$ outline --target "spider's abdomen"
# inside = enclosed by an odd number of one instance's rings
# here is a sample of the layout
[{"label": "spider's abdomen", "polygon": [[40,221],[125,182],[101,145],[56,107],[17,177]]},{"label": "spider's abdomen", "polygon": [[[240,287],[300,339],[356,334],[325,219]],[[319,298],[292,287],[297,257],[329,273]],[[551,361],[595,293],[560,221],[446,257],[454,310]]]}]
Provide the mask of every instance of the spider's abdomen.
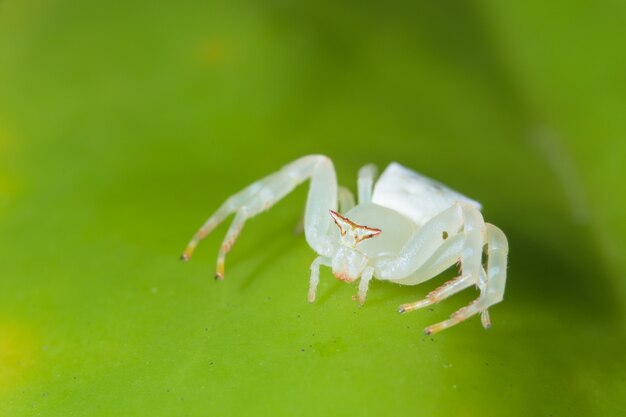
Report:
[{"label": "spider's abdomen", "polygon": [[364,253],[371,259],[381,256],[392,256],[397,254],[408,240],[414,233],[416,229],[416,224],[398,212],[382,206],[370,203],[357,205],[345,214],[350,220],[362,225],[382,230],[380,234],[370,239],[360,242],[355,249]]},{"label": "spider's abdomen", "polygon": [[458,202],[465,202],[481,210],[481,204],[463,195],[436,181],[414,172],[397,163],[392,163],[384,171],[375,186],[372,198],[373,203],[389,208],[402,214],[421,226],[433,217]]}]

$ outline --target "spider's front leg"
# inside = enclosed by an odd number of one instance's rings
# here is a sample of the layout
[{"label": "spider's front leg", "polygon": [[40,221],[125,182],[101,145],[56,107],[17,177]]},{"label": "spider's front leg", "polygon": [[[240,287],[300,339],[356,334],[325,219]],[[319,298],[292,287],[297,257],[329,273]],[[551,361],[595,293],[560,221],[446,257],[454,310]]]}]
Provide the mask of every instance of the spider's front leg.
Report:
[{"label": "spider's front leg", "polygon": [[[482,248],[485,242],[485,223],[479,210],[469,204],[460,204],[463,228],[459,233],[443,245],[439,251],[447,255],[444,267],[448,266],[460,259],[461,275],[445,283],[440,287],[429,293],[425,299],[400,306],[400,313],[409,312],[438,302],[472,285],[478,285],[483,293],[486,285],[486,275],[482,267]],[[485,328],[490,327],[487,310],[482,313],[482,321]],[[422,276],[432,277],[438,274],[427,275],[429,271],[424,265],[419,271]],[[437,260],[441,255],[430,258],[427,264],[441,265],[441,262]]]},{"label": "spider's front leg", "polygon": [[224,279],[224,263],[226,254],[230,251],[246,220],[268,209],[294,189],[298,185],[310,178],[311,182],[306,205],[305,218],[305,233],[307,242],[318,254],[327,255],[331,250],[328,235],[332,220],[327,214],[329,209],[336,210],[337,206],[337,184],[335,172],[332,163],[329,158],[321,155],[311,155],[299,159],[285,166],[281,170],[254,183],[227,199],[222,205],[204,224],[196,233],[187,246],[180,259],[186,261],[190,259],[199,242],[215,229],[227,216],[236,213],[233,221],[219,250],[216,271],[216,279]]},{"label": "spider's front leg", "polygon": [[[338,205],[340,213],[344,213],[348,211],[354,207],[355,203],[354,196],[350,190],[342,186],[338,186]],[[299,235],[304,231],[304,213],[298,223],[294,229],[294,234]]]},{"label": "spider's front leg", "polygon": [[[436,216],[420,228],[395,259],[379,266],[384,278],[407,284],[417,284],[437,275],[460,259],[462,267],[462,274],[429,294],[425,299],[412,303],[401,305],[399,311],[403,313],[415,310],[438,302],[472,285],[478,285],[481,290],[481,295],[475,303],[454,313],[450,319],[425,329],[426,334],[435,333],[460,322],[477,313],[482,313],[482,321],[485,328],[490,326],[487,308],[501,300],[506,278],[506,256],[508,249],[504,235],[499,229],[492,225],[485,224],[479,211],[470,205],[458,203]],[[482,267],[482,249],[486,242],[489,247],[488,255],[490,260],[487,274]]]},{"label": "spider's front leg", "polygon": [[[390,258],[382,258],[376,261],[375,267],[379,272],[377,276],[381,279],[402,283],[408,280],[407,284],[417,284],[432,277],[421,274],[431,258],[449,240],[458,243],[459,239],[453,239],[459,232],[463,224],[463,216],[460,204],[455,204],[434,217],[418,229],[416,233],[411,237],[397,256]],[[410,280],[417,272],[419,275],[417,280]]]},{"label": "spider's front leg", "polygon": [[316,298],[317,287],[319,283],[320,266],[322,265],[331,267],[331,260],[323,256],[318,256],[313,262],[310,267],[311,271],[310,280],[310,284],[308,292],[308,299],[309,303],[313,303]]},{"label": "spider's front leg", "polygon": [[484,327],[489,328],[491,324],[489,319],[488,308],[499,302],[503,299],[506,281],[506,273],[508,250],[508,242],[503,232],[495,226],[487,223],[485,228],[488,262],[486,276],[483,271],[482,278],[477,283],[481,293],[479,297],[467,306],[460,309],[452,314],[450,318],[425,329],[425,334],[431,334],[435,333],[459,323],[476,314],[481,313],[481,320]]}]

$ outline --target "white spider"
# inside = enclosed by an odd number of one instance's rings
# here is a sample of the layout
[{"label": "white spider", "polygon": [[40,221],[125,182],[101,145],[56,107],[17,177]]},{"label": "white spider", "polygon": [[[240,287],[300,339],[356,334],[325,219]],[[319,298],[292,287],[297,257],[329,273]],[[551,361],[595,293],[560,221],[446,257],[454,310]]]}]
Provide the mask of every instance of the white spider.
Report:
[{"label": "white spider", "polygon": [[[315,301],[320,265],[329,266],[338,279],[351,283],[360,277],[358,300],[364,304],[369,282],[373,278],[405,285],[415,285],[434,277],[460,261],[461,274],[428,294],[427,298],[398,307],[401,313],[412,311],[438,302],[472,285],[479,287],[480,295],[474,302],[452,314],[449,319],[426,328],[426,334],[432,334],[452,326],[478,313],[485,328],[490,328],[488,308],[502,300],[505,288],[508,246],[507,239],[500,229],[484,221],[480,211],[481,205],[435,181],[420,175],[396,163],[390,164],[374,186],[376,167],[369,164],[360,169],[358,179],[358,205],[355,205],[352,193],[344,187],[338,187],[333,164],[327,156],[311,155],[300,158],[280,170],[254,183],[227,199],[197,232],[186,248],[181,258],[189,260],[197,244],[229,215],[236,214],[218,253],[216,279],[223,279],[225,255],[230,251],[246,220],[266,210],[307,179],[311,179],[304,219],[304,229],[307,242],[318,255],[311,265],[309,302]],[[487,255],[486,270],[483,264],[483,247]]]}]

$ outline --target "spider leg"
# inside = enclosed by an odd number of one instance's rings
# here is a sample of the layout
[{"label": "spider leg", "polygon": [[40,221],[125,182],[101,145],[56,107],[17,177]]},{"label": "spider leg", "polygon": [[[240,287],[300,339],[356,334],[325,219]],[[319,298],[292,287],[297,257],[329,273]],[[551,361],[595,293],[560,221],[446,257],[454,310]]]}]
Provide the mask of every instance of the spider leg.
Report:
[{"label": "spider leg", "polygon": [[[425,299],[412,303],[400,306],[399,312],[408,312],[434,304],[453,295],[474,284],[481,287],[481,283],[486,282],[486,275],[481,265],[482,257],[482,248],[484,245],[484,237],[485,223],[479,210],[472,206],[464,204],[461,207],[464,221],[463,232],[454,238],[462,237],[463,239],[460,258],[462,267],[462,274],[454,279],[447,282],[427,295]],[[482,314],[483,324],[486,328],[490,325],[488,313]]]},{"label": "spider leg", "polygon": [[463,229],[464,241],[461,256],[461,261],[462,275],[467,276],[471,276],[476,283],[479,282],[483,247],[485,244],[485,223],[482,215],[478,209],[468,204],[461,204],[464,222]]},{"label": "spider leg", "polygon": [[358,200],[359,204],[368,203],[372,201],[372,193],[374,180],[375,176],[376,178],[377,170],[376,166],[372,164],[364,165],[359,171],[357,185],[358,183]]},{"label": "spider leg", "polygon": [[[407,285],[414,285],[425,281],[438,275],[459,261],[464,242],[464,238],[463,234],[458,234],[448,239],[427,261],[427,262],[410,276],[404,279],[395,281],[397,283]],[[424,299],[411,303],[404,304],[399,307],[399,312],[402,313],[408,312],[434,304],[472,285],[474,281],[472,277],[468,275],[461,275],[444,283],[444,284],[428,294]]]},{"label": "spider leg", "polygon": [[316,297],[317,288],[319,281],[320,265],[331,266],[331,261],[327,258],[322,256],[318,256],[313,262],[310,267],[311,271],[310,280],[310,284],[308,294],[308,301],[311,303],[315,301]]},{"label": "spider leg", "polygon": [[488,261],[487,268],[486,279],[484,284],[479,282],[479,288],[481,288],[481,295],[475,300],[467,306],[460,309],[451,315],[449,319],[428,327],[424,330],[426,334],[431,334],[435,333],[459,323],[476,314],[481,313],[482,324],[487,328],[490,326],[489,316],[487,311],[489,307],[501,301],[503,297],[506,281],[506,269],[508,249],[508,243],[506,237],[500,229],[493,225],[487,223],[485,229],[486,233]]},{"label": "spider leg", "polygon": [[[504,289],[506,258],[507,247],[505,235],[493,225],[485,224],[480,212],[469,204],[459,203],[442,212],[423,225],[409,241],[395,259],[382,259],[378,265],[381,278],[393,280],[398,283],[410,285],[419,283],[437,275],[460,259],[462,267],[461,275],[432,292],[425,299],[412,303],[404,304],[399,307],[400,312],[412,311],[438,302],[472,285],[477,285],[481,291],[481,295],[471,309],[461,310],[449,320],[425,329],[430,334],[451,326],[476,313],[474,311],[480,312],[483,326],[490,327],[490,322],[487,308],[501,300]],[[483,273],[482,260],[482,247],[488,245],[489,266],[487,272]],[[443,244],[441,240],[442,234],[449,237]],[[500,299],[494,294],[500,294]]]},{"label": "spider leg", "polygon": [[429,326],[424,331],[426,335],[430,335],[436,333],[453,326],[459,323],[483,310],[488,307],[488,305],[485,299],[481,299],[479,298],[469,305],[459,310],[451,315],[450,318],[434,325]]},{"label": "spider leg", "polygon": [[328,232],[333,220],[328,215],[328,209],[337,209],[337,186],[335,173],[332,163],[327,157],[319,155],[311,155],[299,159],[285,166],[281,170],[254,183],[227,199],[222,205],[204,224],[196,233],[187,246],[181,257],[185,261],[190,259],[198,243],[210,233],[230,214],[236,213],[234,220],[229,229],[219,251],[217,263],[216,279],[222,279],[224,275],[224,263],[226,254],[230,251],[246,220],[268,209],[294,189],[298,185],[310,178],[311,180],[305,211],[305,233],[308,244],[317,252],[322,254],[331,252],[331,245],[328,239]]},{"label": "spider leg", "polygon": [[[338,186],[338,205],[340,213],[344,213],[350,210],[355,206],[355,202],[353,193],[347,188],[343,186]],[[298,223],[294,229],[294,234],[300,235],[304,230],[304,213],[300,219]]]},{"label": "spider leg", "polygon": [[[486,295],[487,287],[487,274],[483,268],[481,268],[481,273],[480,278],[478,281],[477,286],[480,291],[481,296]],[[488,309],[484,309],[481,313],[481,322],[484,328],[487,329],[491,327],[491,323],[489,315]]]},{"label": "spider leg", "polygon": [[347,188],[343,186],[338,186],[338,204],[340,213],[345,213],[351,209],[355,206],[355,201],[353,193]]},{"label": "spider leg", "polygon": [[399,312],[404,313],[409,312],[435,304],[471,286],[474,282],[471,276],[465,276],[461,275],[456,277],[453,279],[446,282],[442,285],[428,294],[424,299],[411,303],[403,304],[399,306]]},{"label": "spider leg", "polygon": [[361,306],[364,305],[369,286],[369,282],[370,282],[374,275],[374,268],[370,267],[366,267],[361,276],[360,279],[358,291],[358,295],[352,298],[358,300]]},{"label": "spider leg", "polygon": [[413,285],[432,277],[429,271],[423,270],[431,258],[436,253],[443,257],[452,256],[448,253],[441,253],[437,252],[442,246],[448,249],[453,246],[449,241],[454,238],[454,263],[458,260],[463,238],[456,238],[463,225],[463,213],[460,204],[455,204],[437,215],[420,227],[408,241],[397,256],[388,258],[380,258],[374,261],[377,272],[377,277],[383,280],[388,280],[404,284]]},{"label": "spider leg", "polygon": [[460,233],[448,238],[445,242],[441,244],[425,263],[407,277],[393,280],[395,283],[403,285],[416,285],[426,281],[440,274],[455,264],[459,262],[464,238],[463,234]]},{"label": "spider leg", "polygon": [[[478,286],[481,291],[481,296],[492,296],[492,305],[497,303],[502,300],[504,293],[506,282],[506,274],[508,250],[508,242],[506,237],[502,231],[497,227],[489,223],[486,223],[486,232],[488,261],[487,274],[482,274]],[[484,328],[490,328],[491,324],[487,307],[481,313],[481,320]]]}]

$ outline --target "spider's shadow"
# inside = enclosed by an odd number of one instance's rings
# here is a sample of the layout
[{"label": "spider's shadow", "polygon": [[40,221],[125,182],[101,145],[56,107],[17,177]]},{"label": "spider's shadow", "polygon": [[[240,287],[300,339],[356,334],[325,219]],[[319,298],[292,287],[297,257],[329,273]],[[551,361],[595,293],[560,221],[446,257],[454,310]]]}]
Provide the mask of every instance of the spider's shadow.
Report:
[{"label": "spider's shadow", "polygon": [[[274,233],[267,233],[255,241],[254,247],[260,247],[261,249],[255,252],[255,260],[249,262],[252,264],[246,269],[245,276],[238,288],[239,291],[244,292],[248,290],[258,276],[263,275],[276,260],[287,257],[299,257],[300,255],[296,255],[294,243],[304,238],[302,234],[296,234],[295,238],[275,240],[276,234],[288,234],[295,235],[294,230],[287,227],[283,230],[279,230]],[[245,258],[252,257],[253,252],[250,248],[242,250],[239,256],[240,260],[235,260],[235,262],[242,262]],[[302,277],[308,282],[309,274],[308,263],[303,270]],[[311,263],[314,259],[314,253],[311,257]]]},{"label": "spider's shadow", "polygon": [[[322,305],[329,301],[336,293],[340,291],[342,286],[346,284],[333,278],[332,282],[329,286],[329,288],[322,289],[320,284],[318,288],[317,297],[315,303]],[[320,281],[324,280],[324,276],[329,274],[320,274]]]}]

